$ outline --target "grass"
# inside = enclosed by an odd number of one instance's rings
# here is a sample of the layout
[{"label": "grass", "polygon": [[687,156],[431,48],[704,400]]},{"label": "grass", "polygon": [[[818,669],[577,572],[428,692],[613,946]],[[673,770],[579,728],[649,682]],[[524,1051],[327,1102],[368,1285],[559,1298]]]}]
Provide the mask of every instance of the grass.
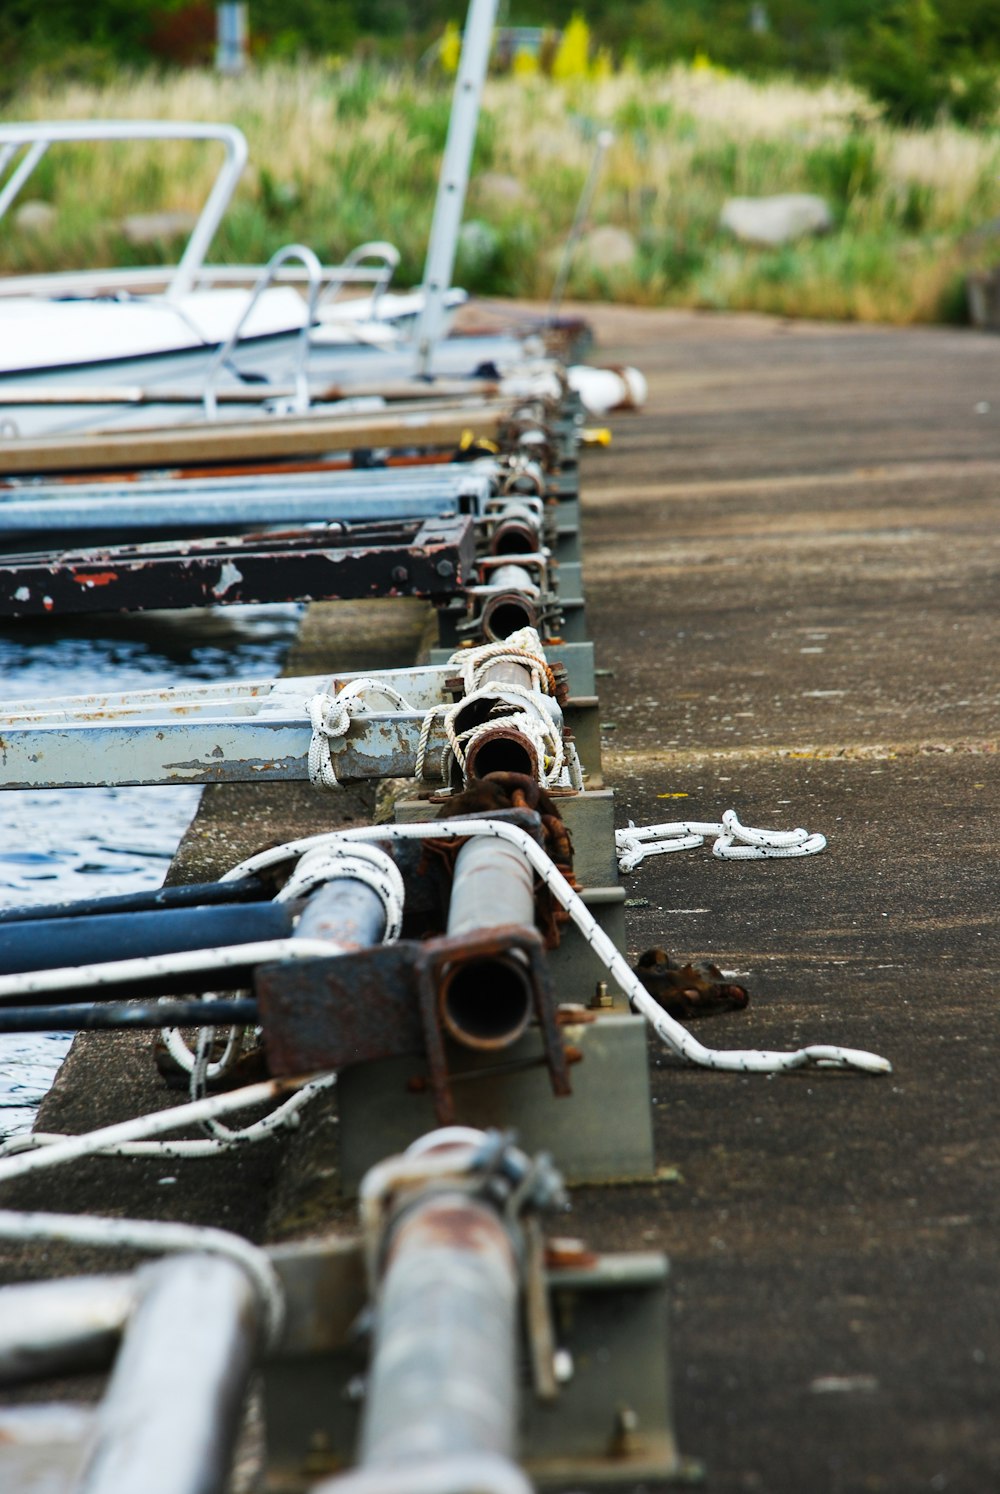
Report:
[{"label": "grass", "polygon": [[[753,81],[708,69],[674,69],[657,73],[623,72],[593,83],[518,77],[492,80],[487,88],[466,215],[478,225],[467,233],[455,277],[474,292],[546,297],[601,126],[616,130],[590,218],[630,230],[637,248],[632,265],[604,272],[578,254],[568,293],[645,304],[756,310],[785,315],[904,322],[943,320],[961,316],[963,276],[995,258],[997,234],[989,225],[1000,216],[1000,132],[943,125],[916,132],[882,125],[865,98],[846,86]],[[419,281],[450,104],[448,84],[415,74],[351,65],[272,65],[241,79],[221,79],[209,73],[123,77],[110,86],[27,91],[7,106],[8,119],[152,117],[233,121],[248,135],[251,165],[213,248],[212,259],[256,263],[293,238],[335,261],[362,239],[390,238],[402,252],[400,283]],[[171,147],[58,148],[47,157],[28,190],[57,207],[56,227],[45,234],[19,234],[9,219],[0,224],[0,272],[160,260],[178,248],[128,249],[119,224],[128,213],[197,208],[216,168],[211,148],[179,143]],[[832,234],[772,250],[744,247],[718,230],[719,211],[728,196],[804,191],[826,196],[836,220]]]}]

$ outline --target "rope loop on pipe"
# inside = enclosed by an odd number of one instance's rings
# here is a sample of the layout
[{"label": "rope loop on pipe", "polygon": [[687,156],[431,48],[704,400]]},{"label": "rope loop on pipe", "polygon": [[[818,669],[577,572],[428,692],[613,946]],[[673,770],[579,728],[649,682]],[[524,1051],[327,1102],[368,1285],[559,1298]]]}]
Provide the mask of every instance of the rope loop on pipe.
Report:
[{"label": "rope loop on pipe", "polygon": [[372,889],[382,901],[386,920],[384,943],[395,942],[401,934],[405,899],[405,887],[402,876],[393,858],[379,847],[362,843],[351,845],[341,843],[317,847],[301,856],[288,880],[276,896],[275,901],[292,901],[307,895],[330,880],[343,878],[358,881]]},{"label": "rope loop on pipe", "polygon": [[[439,777],[446,782],[449,750],[464,774],[469,753],[479,739],[502,726],[525,736],[535,750],[542,787],[560,786],[568,763],[561,732],[541,702],[541,697],[555,697],[554,679],[536,629],[528,627],[513,632],[506,640],[454,652],[447,663],[459,671],[463,687],[463,697],[453,704],[434,706],[423,718],[414,773],[417,781],[423,781],[431,731],[436,721],[442,720],[448,745],[442,752]],[[490,683],[485,678],[487,669],[499,663],[512,663],[530,671],[530,686],[516,682]],[[478,701],[491,702],[490,719],[460,732],[455,725],[459,714]]]},{"label": "rope loop on pipe", "polygon": [[332,744],[343,741],[349,731],[352,720],[366,712],[366,695],[379,694],[399,711],[409,711],[413,709],[401,694],[385,682],[374,677],[364,677],[350,681],[333,696],[323,691],[310,698],[307,705],[312,732],[308,755],[308,767],[310,782],[314,788],[337,791],[341,788],[332,759]]}]

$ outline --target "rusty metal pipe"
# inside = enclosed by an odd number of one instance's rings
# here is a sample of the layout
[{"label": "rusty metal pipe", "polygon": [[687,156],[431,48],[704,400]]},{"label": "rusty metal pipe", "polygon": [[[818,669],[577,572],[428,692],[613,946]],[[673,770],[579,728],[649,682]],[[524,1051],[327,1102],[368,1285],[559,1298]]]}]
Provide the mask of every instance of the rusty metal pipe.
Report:
[{"label": "rusty metal pipe", "polygon": [[310,895],[294,931],[294,937],[327,940],[345,950],[357,950],[381,943],[386,931],[386,914],[384,902],[373,888],[355,878],[343,877],[330,879]]},{"label": "rusty metal pipe", "polygon": [[537,516],[526,504],[509,503],[490,534],[489,550],[493,556],[520,555],[538,550],[540,525]]},{"label": "rusty metal pipe", "polygon": [[[466,748],[466,778],[483,777],[494,770],[524,773],[537,781],[540,766],[534,741],[515,725],[499,725],[494,729],[483,733]],[[481,696],[457,712],[454,725],[459,734],[490,721],[494,708],[507,702],[512,713],[524,710],[526,702],[514,692],[503,693],[505,685],[514,685],[522,689],[532,687],[531,668],[514,660],[497,660],[484,668],[478,687],[480,691],[496,690],[495,698]],[[550,715],[557,726],[561,728],[562,716],[554,698],[538,693],[537,702]]]},{"label": "rusty metal pipe", "polygon": [[240,1264],[218,1257],[191,1255],[169,1259],[143,1271],[139,1278],[141,1298],[129,1322],[97,1420],[97,1429],[73,1494],[221,1494],[226,1487],[258,1335],[259,1305],[251,1280]]},{"label": "rusty metal pipe", "polygon": [[366,1471],[401,1469],[438,1460],[484,1453],[511,1459],[516,1445],[517,1407],[517,1338],[519,1277],[513,1244],[495,1210],[457,1190],[433,1195],[406,1211],[390,1237],[378,1305],[373,1355],[361,1432],[360,1463]]},{"label": "rusty metal pipe", "polygon": [[520,629],[526,627],[537,628],[539,590],[529,571],[524,567],[512,563],[495,568],[490,577],[491,586],[504,589],[492,592],[484,602],[481,615],[481,626],[485,638],[490,641],[501,641]]},{"label": "rusty metal pipe", "polygon": [[[524,1032],[533,1012],[533,993],[528,971],[518,955],[500,950],[490,960],[479,956],[466,962],[454,961],[444,973],[439,992],[440,1017],[449,1033],[465,1046],[480,1049],[495,1049],[509,1046]],[[510,844],[475,838],[463,845],[456,858],[447,925],[448,936],[460,936],[490,928],[517,925],[534,928],[534,875],[521,850]]]}]

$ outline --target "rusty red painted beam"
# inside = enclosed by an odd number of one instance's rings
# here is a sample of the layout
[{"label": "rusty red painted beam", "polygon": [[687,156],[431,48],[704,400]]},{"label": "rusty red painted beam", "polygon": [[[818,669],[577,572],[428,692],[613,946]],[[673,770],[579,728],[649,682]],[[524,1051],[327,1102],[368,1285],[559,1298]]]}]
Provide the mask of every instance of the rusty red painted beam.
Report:
[{"label": "rusty red painted beam", "polygon": [[472,521],[464,517],[342,527],[334,534],[311,529],[156,544],[121,546],[61,553],[52,552],[3,557],[0,561],[0,616],[19,617],[175,608],[299,600],[305,601],[398,596],[447,596],[475,581],[475,541]]}]

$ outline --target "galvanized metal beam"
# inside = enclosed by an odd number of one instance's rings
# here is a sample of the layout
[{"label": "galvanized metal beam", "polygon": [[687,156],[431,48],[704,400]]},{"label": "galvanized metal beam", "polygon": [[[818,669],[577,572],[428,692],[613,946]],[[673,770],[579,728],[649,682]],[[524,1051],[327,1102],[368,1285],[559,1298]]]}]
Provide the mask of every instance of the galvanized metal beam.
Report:
[{"label": "galvanized metal beam", "polygon": [[[238,723],[201,719],[168,732],[154,721],[82,726],[35,726],[0,731],[0,785],[1,789],[284,781],[309,779],[308,754],[313,731],[304,716],[298,722],[257,720]],[[413,776],[424,712],[370,714],[354,719],[348,736],[332,744],[338,779],[342,782]],[[442,728],[431,732],[427,776],[433,780],[437,762],[447,742]]]},{"label": "galvanized metal beam", "polygon": [[150,494],[140,489],[128,494],[104,494],[96,484],[86,496],[73,492],[0,500],[0,544],[8,545],[24,536],[78,534],[137,535],[149,530],[178,534],[189,530],[199,533],[264,526],[398,521],[483,513],[493,489],[487,477],[473,477],[464,482],[428,483],[415,474],[407,484],[359,485],[300,484],[290,479],[252,489],[202,491],[199,485],[176,482],[173,490]]}]

